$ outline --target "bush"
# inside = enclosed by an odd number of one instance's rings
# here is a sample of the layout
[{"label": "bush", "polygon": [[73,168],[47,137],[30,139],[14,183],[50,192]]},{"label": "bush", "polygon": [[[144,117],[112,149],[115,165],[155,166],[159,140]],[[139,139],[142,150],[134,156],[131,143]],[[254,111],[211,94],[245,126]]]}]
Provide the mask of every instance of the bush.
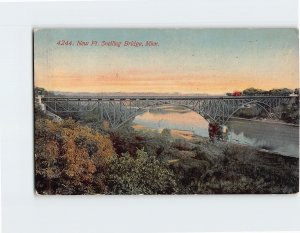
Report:
[{"label": "bush", "polygon": [[205,150],[201,149],[198,145],[198,147],[193,148],[193,150],[195,153],[195,159],[200,160],[208,161],[210,163],[212,162],[210,157]]},{"label": "bush", "polygon": [[286,122],[289,123],[295,124],[299,124],[299,106],[297,101],[296,103],[295,103],[291,105],[283,106],[282,111],[281,119]]},{"label": "bush", "polygon": [[171,137],[171,130],[167,128],[164,128],[161,133],[161,134],[163,137],[167,137],[167,138]]},{"label": "bush", "polygon": [[106,175],[108,183],[109,194],[171,194],[176,192],[177,188],[176,183],[173,172],[163,163],[162,163],[153,156],[150,156],[143,150],[138,149],[136,158],[133,158],[130,154],[126,153],[121,156],[113,156],[107,159],[108,165],[107,164],[108,170]]},{"label": "bush", "polygon": [[110,132],[110,138],[113,143],[115,150],[118,155],[121,155],[127,152],[132,156],[135,157],[138,149],[144,149],[147,153],[158,157],[166,153],[170,148],[170,143],[168,138],[161,135],[161,134],[149,132],[145,133],[141,132],[135,132],[134,130],[130,130],[124,129],[126,130],[122,130]]},{"label": "bush", "polygon": [[187,140],[183,139],[175,139],[175,140],[172,144],[173,147],[179,150],[182,150],[189,151],[193,149],[192,145]]}]

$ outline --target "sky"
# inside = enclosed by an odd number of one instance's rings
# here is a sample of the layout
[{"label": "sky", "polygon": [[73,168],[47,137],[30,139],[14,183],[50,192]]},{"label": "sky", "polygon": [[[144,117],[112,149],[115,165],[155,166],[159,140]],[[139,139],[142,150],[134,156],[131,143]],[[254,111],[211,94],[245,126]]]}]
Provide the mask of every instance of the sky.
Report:
[{"label": "sky", "polygon": [[[299,86],[298,82],[299,56],[297,29],[39,29],[34,31],[34,85],[52,91],[81,92],[141,92],[207,94],[222,94],[252,87],[268,90],[285,87],[294,89]],[[125,41],[134,41],[141,42],[143,46],[124,46]],[[106,46],[110,43],[121,42],[121,46]],[[85,46],[79,46],[77,41],[83,41],[89,44]],[[158,42],[153,46],[146,46],[147,41]],[[67,41],[70,45],[60,45],[62,40]]]}]

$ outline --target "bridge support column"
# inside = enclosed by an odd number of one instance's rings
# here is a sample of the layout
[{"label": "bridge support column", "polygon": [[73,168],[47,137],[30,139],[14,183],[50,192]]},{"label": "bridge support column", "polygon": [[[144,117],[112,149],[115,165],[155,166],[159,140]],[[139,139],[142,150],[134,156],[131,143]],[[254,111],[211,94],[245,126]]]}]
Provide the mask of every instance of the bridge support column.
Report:
[{"label": "bridge support column", "polygon": [[227,126],[226,125],[222,125],[222,140],[227,141],[228,140],[228,136],[229,130]]},{"label": "bridge support column", "polygon": [[97,102],[97,118],[98,122],[97,127],[100,126],[101,128],[101,122],[100,109],[100,105],[98,100]]},{"label": "bridge support column", "polygon": [[223,140],[223,125],[222,127],[219,123],[215,122],[211,122],[210,121],[208,130],[209,134],[209,137],[212,142],[214,142],[216,140]]},{"label": "bridge support column", "polygon": [[42,95],[38,95],[38,103],[42,111],[45,112],[46,111],[46,107],[44,103],[42,102],[42,98],[45,96]]}]

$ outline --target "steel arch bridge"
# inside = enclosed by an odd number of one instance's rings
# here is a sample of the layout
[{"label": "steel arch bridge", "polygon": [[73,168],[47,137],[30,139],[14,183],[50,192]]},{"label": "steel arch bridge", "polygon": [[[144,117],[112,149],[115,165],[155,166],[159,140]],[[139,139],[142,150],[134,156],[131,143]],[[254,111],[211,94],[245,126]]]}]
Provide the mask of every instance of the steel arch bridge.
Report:
[{"label": "steel arch bridge", "polygon": [[183,106],[196,112],[206,119],[209,122],[216,123],[223,126],[238,110],[254,104],[266,111],[270,117],[280,117],[281,112],[279,107],[283,104],[288,104],[296,97],[292,96],[239,96],[235,97],[231,96],[109,96],[93,97],[71,96],[69,97],[40,97],[40,103],[45,106],[45,109],[55,114],[64,113],[86,112],[97,111],[100,122],[108,121],[111,128],[117,128],[121,126],[126,122],[145,111],[147,108],[167,104],[178,106]]}]

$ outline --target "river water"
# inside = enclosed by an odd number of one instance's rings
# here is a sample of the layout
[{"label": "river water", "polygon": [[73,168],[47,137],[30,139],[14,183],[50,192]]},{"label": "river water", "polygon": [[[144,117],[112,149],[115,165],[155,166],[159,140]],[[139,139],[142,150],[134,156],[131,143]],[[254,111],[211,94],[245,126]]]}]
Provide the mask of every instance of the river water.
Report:
[{"label": "river water", "polygon": [[[289,156],[299,157],[299,127],[285,124],[265,122],[261,121],[253,121],[237,119],[234,119],[228,122],[227,126],[229,130],[228,139],[230,141],[253,146],[257,148],[263,149]],[[145,128],[161,130],[165,128],[185,131],[189,131],[198,136],[208,137],[208,122],[197,113],[182,107],[177,107],[169,105],[165,105],[154,109],[151,109],[136,117],[133,122],[135,125],[139,125]]]}]

